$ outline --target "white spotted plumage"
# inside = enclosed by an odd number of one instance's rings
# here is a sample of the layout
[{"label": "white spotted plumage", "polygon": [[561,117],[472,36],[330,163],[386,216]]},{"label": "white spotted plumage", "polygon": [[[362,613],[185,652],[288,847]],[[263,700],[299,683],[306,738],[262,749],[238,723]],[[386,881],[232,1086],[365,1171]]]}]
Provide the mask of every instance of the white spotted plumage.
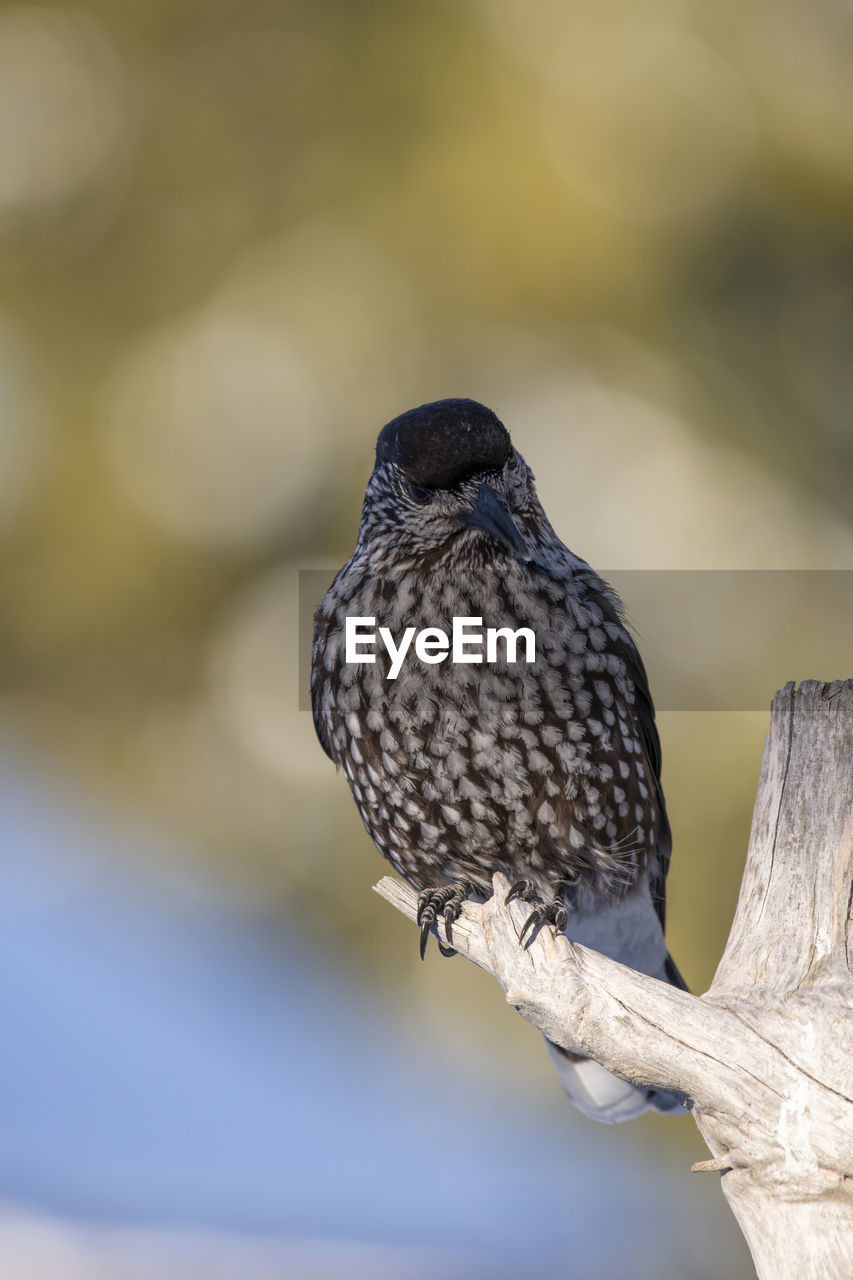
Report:
[{"label": "white spotted plumage", "polygon": [[[538,501],[531,472],[494,415],[470,401],[446,401],[410,412],[384,428],[366,495],[357,546],[316,612],[312,686],[314,717],[322,744],[347,776],[364,823],[380,851],[419,891],[464,883],[478,896],[488,896],[494,871],[528,883],[543,902],[563,902],[570,932],[592,938],[599,920],[603,950],[619,951],[611,936],[629,920],[628,962],[677,982],[663,942],[663,889],[671,848],[660,782],[660,750],[645,673],[614,591],[558,539]],[[374,664],[344,663],[344,629],[346,616],[374,617],[397,637],[405,627],[452,629],[453,617],[481,617],[483,627],[531,627],[536,637],[536,662],[480,664],[422,663],[410,652],[396,680],[388,680],[389,656],[378,648]],[[614,1110],[636,1114],[637,1096],[626,1097]],[[649,1103],[665,1110],[662,1094]]]}]

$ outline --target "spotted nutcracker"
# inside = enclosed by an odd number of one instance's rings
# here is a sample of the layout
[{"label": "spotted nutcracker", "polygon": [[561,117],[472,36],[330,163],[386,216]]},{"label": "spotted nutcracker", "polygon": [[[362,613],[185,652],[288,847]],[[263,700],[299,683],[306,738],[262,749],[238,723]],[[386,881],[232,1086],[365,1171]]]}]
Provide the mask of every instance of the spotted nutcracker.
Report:
[{"label": "spotted nutcracker", "polygon": [[[390,421],[379,434],[374,468],[367,487],[357,545],[315,613],[311,704],[323,750],[344,771],[365,826],[381,853],[420,894],[421,954],[439,913],[449,937],[464,900],[489,897],[493,872],[502,871],[532,908],[520,944],[545,924],[644,973],[684,987],[664,941],[665,885],[672,843],[660,781],[661,751],[645,670],[613,589],[558,539],[537,497],[533,476],[497,415],[471,399],[450,399],[420,406]],[[620,1081],[598,1064],[548,1045],[568,1096],[585,1114],[606,1122],[630,1118],[647,1109],[679,1111],[681,1097]],[[418,655],[410,646],[393,679],[391,653],[382,645],[357,650],[362,660],[347,661],[347,618],[387,630],[392,649],[409,630],[430,632]],[[457,662],[442,647],[437,633],[451,634],[455,619],[475,620],[499,636],[490,658],[470,642]],[[524,629],[535,636],[534,661],[510,643],[510,633]]]}]

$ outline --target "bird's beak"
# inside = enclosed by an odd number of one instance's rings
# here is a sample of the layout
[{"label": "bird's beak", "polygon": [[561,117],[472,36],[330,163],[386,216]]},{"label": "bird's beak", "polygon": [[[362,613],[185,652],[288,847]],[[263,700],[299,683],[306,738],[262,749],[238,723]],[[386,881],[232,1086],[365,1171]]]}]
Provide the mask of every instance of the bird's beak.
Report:
[{"label": "bird's beak", "polygon": [[459,519],[463,527],[480,528],[490,533],[503,543],[515,556],[524,561],[532,559],[527,544],[515,523],[506,504],[488,484],[480,483],[478,490],[477,501],[472,508],[460,514]]}]

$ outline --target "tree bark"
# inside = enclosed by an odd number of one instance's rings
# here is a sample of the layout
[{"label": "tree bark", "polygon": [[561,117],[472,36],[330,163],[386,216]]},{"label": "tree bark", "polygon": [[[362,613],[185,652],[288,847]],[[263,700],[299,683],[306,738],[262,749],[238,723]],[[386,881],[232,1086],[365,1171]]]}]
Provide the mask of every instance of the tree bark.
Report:
[{"label": "tree bark", "polygon": [[[639,1084],[684,1092],[693,1102],[693,1116],[714,1158],[693,1167],[721,1172],[723,1190],[751,1249],[759,1280],[834,1280],[853,1275],[853,740],[853,681],[829,683],[788,684],[773,700],[741,893],[729,940],[709,991],[697,997],[637,973],[544,927],[526,948],[517,939],[529,906],[505,903],[509,882],[496,874],[493,897],[483,905],[468,904],[453,929],[453,946],[499,980],[510,1003],[551,1040]],[[387,876],[375,888],[414,921],[418,897],[408,885]]]}]

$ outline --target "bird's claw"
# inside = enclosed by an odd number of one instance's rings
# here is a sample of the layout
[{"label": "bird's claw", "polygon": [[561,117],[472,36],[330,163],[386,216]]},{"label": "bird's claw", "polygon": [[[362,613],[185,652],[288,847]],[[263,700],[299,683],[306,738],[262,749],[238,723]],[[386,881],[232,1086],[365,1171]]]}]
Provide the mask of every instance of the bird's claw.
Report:
[{"label": "bird's claw", "polygon": [[556,896],[546,905],[537,901],[536,886],[531,880],[521,879],[512,885],[505,899],[505,905],[516,899],[536,904],[524,923],[519,936],[520,945],[524,946],[528,933],[531,941],[540,925],[547,922],[552,924],[558,934],[564,931],[569,916],[561,897]]},{"label": "bird's claw", "polygon": [[[519,943],[524,947],[526,937],[529,944],[541,925],[545,923],[552,924],[557,934],[564,932],[568,919],[568,912],[560,899],[555,899],[546,905],[537,905],[527,918],[521,930],[519,937]],[[527,939],[528,931],[530,935]]]},{"label": "bird's claw", "polygon": [[530,901],[536,891],[532,881],[526,879],[522,879],[513,884],[508,893],[505,899],[505,904],[509,904],[513,900],[518,899],[526,901]]},{"label": "bird's claw", "polygon": [[524,945],[526,936],[530,930],[531,940],[537,929],[544,918],[545,912],[545,908],[540,906],[534,909],[528,916],[521,930],[519,937],[520,945]]},{"label": "bird's claw", "polygon": [[[419,894],[416,919],[420,927],[420,957],[424,959],[429,934],[436,921],[437,915],[441,911],[444,928],[448,943],[452,941],[452,926],[460,914],[462,906],[472,888],[471,884],[466,881],[451,885],[446,885],[436,889],[426,889]],[[451,947],[445,946],[439,941],[438,945],[442,955],[450,957],[458,953]]]},{"label": "bird's claw", "polygon": [[423,918],[420,921],[420,939],[419,948],[421,961],[425,958],[425,952],[433,918],[427,914],[426,909],[420,913]]}]

